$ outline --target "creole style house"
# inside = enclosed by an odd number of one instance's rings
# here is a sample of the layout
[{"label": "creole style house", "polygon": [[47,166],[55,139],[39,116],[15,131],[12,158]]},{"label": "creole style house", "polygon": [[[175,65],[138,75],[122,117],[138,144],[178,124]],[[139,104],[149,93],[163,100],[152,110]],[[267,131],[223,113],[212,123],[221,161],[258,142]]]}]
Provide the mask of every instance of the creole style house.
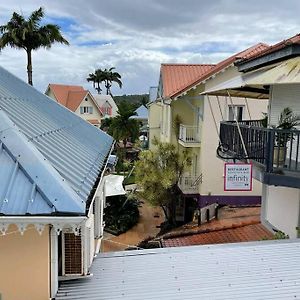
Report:
[{"label": "creole style house", "polygon": [[93,94],[93,96],[98,105],[99,106],[103,116],[103,118],[112,118],[117,116],[118,114],[118,108],[112,96],[110,95],[97,94]]},{"label": "creole style house", "polygon": [[249,97],[249,102],[256,102],[260,99],[268,99],[269,104],[267,117],[263,123],[259,120],[253,120],[246,122],[221,122],[220,129],[220,143],[218,149],[218,154],[222,159],[249,162],[253,165],[253,175],[256,180],[262,183],[262,222],[269,227],[283,232],[291,237],[299,237],[300,213],[300,178],[299,174],[300,134],[299,127],[300,103],[299,99],[300,89],[300,34],[278,43],[251,57],[239,60],[235,64],[239,72],[228,80],[221,79],[217,82],[213,80],[207,82],[204,93],[214,95],[229,95],[233,98],[238,97]]},{"label": "creole style house", "polygon": [[[90,276],[90,266],[95,255],[99,251],[103,230],[104,182],[103,176],[113,144],[113,139],[107,134],[92,126],[72,112],[0,67],[0,239],[0,292],[2,299],[9,300],[25,299],[38,300],[54,298],[57,292],[59,280]],[[85,97],[90,95],[84,91]]]},{"label": "creole style house", "polygon": [[53,84],[49,84],[46,90],[45,94],[62,105],[66,107],[73,112],[96,127],[100,127],[101,121],[103,114],[100,106],[98,102],[89,91],[84,89],[82,86],[72,85]]},{"label": "creole style house", "polygon": [[255,183],[252,192],[246,192],[242,194],[238,192],[224,192],[223,177],[223,164],[216,156],[216,148],[218,144],[218,134],[215,123],[224,120],[232,120],[236,117],[240,120],[258,119],[263,117],[263,113],[267,111],[267,101],[248,101],[243,98],[236,98],[231,104],[227,95],[218,97],[213,96],[209,97],[200,94],[204,90],[205,82],[211,78],[228,78],[238,72],[234,62],[243,57],[250,57],[268,48],[266,44],[257,44],[214,65],[192,64],[162,64],[158,88],[158,95],[156,101],[149,104],[149,110],[150,148],[152,148],[151,140],[155,137],[164,142],[174,143],[179,148],[189,148],[192,156],[192,165],[190,169],[181,179],[179,185],[183,195],[181,204],[178,208],[177,220],[190,221],[196,205],[202,207],[211,203],[243,205],[259,204],[261,199],[261,183]]}]

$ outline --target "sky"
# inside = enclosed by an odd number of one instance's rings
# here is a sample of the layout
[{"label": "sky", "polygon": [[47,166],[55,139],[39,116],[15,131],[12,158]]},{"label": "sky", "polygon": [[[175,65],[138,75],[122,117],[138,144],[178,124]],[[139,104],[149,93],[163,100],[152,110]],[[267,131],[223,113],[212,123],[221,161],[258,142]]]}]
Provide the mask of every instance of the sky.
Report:
[{"label": "sky", "polygon": [[[300,32],[300,21],[299,16],[300,0],[250,0],[246,1],[238,0],[76,0],[69,1],[55,0],[48,1],[28,0],[1,0],[0,5],[0,24],[6,24],[14,11],[27,17],[34,10],[42,6],[46,12],[45,22],[58,24],[65,38],[70,42],[70,46],[55,44],[50,50],[40,49],[33,53],[33,76],[34,86],[41,91],[45,91],[49,83],[81,85],[92,90],[92,85],[86,81],[86,77],[97,68],[107,68],[114,67],[122,76],[123,88],[114,87],[112,91],[114,95],[149,93],[149,86],[158,86],[160,63],[215,63],[258,42],[273,44]],[[26,81],[26,54],[24,50],[11,49],[7,47],[0,52],[0,65]]]}]

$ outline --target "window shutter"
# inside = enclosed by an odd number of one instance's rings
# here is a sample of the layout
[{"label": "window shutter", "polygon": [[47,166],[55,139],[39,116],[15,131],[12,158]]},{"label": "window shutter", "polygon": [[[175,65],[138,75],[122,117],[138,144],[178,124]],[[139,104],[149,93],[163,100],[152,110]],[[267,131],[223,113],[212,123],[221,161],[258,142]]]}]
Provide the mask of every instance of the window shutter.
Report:
[{"label": "window shutter", "polygon": [[92,114],[93,112],[93,107],[89,107],[89,114]]},{"label": "window shutter", "polygon": [[83,108],[84,107],[80,107],[80,114],[83,114],[84,113]]}]

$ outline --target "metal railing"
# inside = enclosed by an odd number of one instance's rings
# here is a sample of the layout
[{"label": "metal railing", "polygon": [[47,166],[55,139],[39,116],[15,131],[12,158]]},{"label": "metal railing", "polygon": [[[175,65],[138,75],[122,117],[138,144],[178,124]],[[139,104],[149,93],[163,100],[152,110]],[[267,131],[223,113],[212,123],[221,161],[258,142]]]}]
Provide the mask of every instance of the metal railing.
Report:
[{"label": "metal railing", "polygon": [[[257,121],[246,121],[238,123],[241,131],[241,136],[239,135],[237,124],[234,122],[221,122],[220,129],[220,145],[218,149],[218,155],[224,158],[223,155],[229,158],[240,160],[244,160],[249,159],[264,167],[267,172],[272,172],[278,169],[293,171],[300,171],[300,131],[294,129],[288,130],[259,127],[258,125],[263,125]],[[246,150],[246,152],[243,146],[241,137],[242,136]]]},{"label": "metal railing", "polygon": [[178,184],[179,187],[183,193],[198,193],[199,191],[199,187],[202,182],[202,174],[199,176],[200,175],[196,176],[186,175],[181,177]]},{"label": "metal railing", "polygon": [[179,140],[180,140],[186,143],[199,143],[200,141],[200,131],[198,127],[196,126],[192,126],[180,124],[179,133]]}]

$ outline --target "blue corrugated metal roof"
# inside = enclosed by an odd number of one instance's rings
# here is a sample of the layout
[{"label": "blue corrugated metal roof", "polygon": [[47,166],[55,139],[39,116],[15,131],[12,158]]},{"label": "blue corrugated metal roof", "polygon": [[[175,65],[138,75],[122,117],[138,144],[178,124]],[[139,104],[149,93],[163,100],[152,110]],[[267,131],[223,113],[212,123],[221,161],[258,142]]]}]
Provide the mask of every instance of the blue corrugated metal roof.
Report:
[{"label": "blue corrugated metal roof", "polygon": [[143,105],[140,106],[140,107],[136,109],[136,115],[130,117],[130,118],[135,119],[148,119],[148,109]]},{"label": "blue corrugated metal roof", "polygon": [[[20,215],[28,213],[35,214],[47,214],[53,212],[76,213],[85,214],[85,203],[104,164],[113,142],[112,138],[102,131],[89,124],[62,106],[0,67],[0,106],[1,110],[0,123],[0,136],[1,148],[0,161],[5,163],[1,166],[0,179],[1,184],[0,191],[0,213],[8,215]],[[30,161],[30,155],[36,159]]]}]

